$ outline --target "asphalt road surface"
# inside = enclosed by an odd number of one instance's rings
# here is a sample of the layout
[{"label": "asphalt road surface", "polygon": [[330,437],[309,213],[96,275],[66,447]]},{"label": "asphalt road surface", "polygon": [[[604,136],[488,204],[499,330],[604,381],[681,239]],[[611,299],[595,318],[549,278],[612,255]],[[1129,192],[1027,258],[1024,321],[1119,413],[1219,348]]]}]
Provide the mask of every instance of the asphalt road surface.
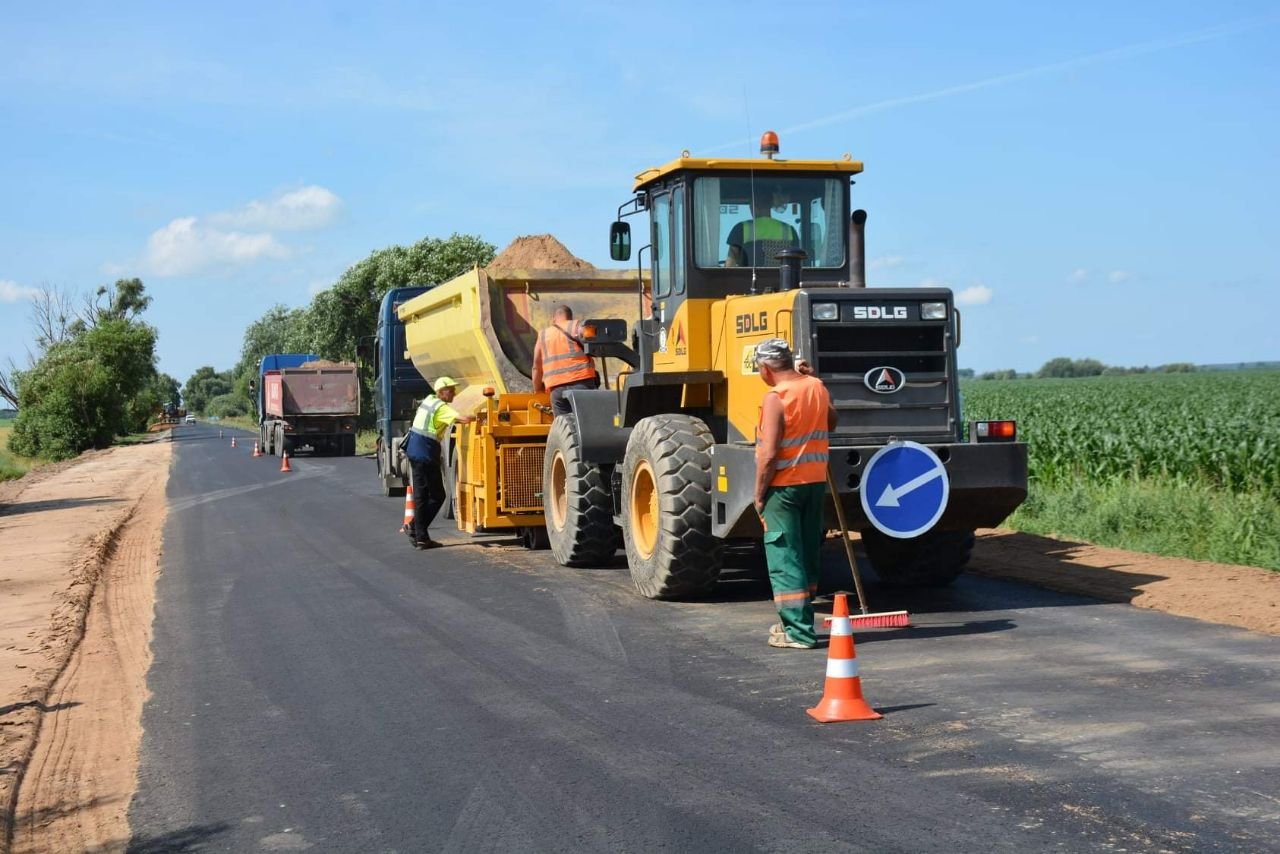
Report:
[{"label": "asphalt road surface", "polygon": [[[885,717],[882,721],[821,725],[804,714],[821,696],[825,651],[772,650],[764,642],[774,613],[766,581],[749,572],[730,572],[713,602],[657,603],[633,594],[622,557],[611,569],[574,571],[505,540],[468,541],[436,523],[447,548],[418,553],[398,531],[403,502],[378,496],[373,460],[358,458],[293,458],[293,474],[280,474],[278,458],[251,459],[251,439],[234,451],[204,424],[177,431],[157,607],[139,789],[130,811],[133,851],[831,851],[1280,851],[1280,638],[974,577],[941,592],[898,595],[872,584],[876,610],[910,609],[914,628],[857,634],[864,692]],[[850,588],[840,550],[829,547],[826,589]]]}]

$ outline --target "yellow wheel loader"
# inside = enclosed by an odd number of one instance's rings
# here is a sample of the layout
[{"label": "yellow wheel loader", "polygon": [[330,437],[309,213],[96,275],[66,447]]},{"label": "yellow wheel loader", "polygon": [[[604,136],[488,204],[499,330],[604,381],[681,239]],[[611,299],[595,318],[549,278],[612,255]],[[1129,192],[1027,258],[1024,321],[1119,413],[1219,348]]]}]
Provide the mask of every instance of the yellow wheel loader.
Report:
[{"label": "yellow wheel loader", "polygon": [[[612,259],[632,258],[631,216],[648,218],[647,240],[638,253],[639,276],[612,272],[608,289],[583,281],[572,291],[556,285],[545,296],[531,280],[522,291],[544,308],[498,318],[494,311],[472,312],[467,321],[485,330],[429,322],[431,301],[464,299],[438,288],[401,307],[413,363],[428,377],[447,373],[496,390],[476,424],[463,426],[452,439],[461,445],[455,474],[460,526],[470,531],[504,526],[502,444],[518,441],[541,460],[541,508],[523,507],[517,525],[530,545],[543,545],[539,521],[556,559],[567,566],[608,563],[621,542],[637,591],[650,598],[695,597],[716,585],[726,542],[759,539],[763,531],[754,507],[754,446],[760,408],[767,389],[752,358],[757,343],[783,337],[827,385],[840,418],[830,438],[830,469],[842,507],[883,581],[937,586],[954,580],[969,558],[975,528],[999,525],[1026,497],[1028,456],[1011,420],[964,424],[955,367],[961,327],[950,289],[865,287],[864,211],[851,209],[852,180],[863,168],[856,160],[779,160],[777,136],[766,132],[760,158],[680,158],[640,173],[609,234]],[[529,395],[528,370],[493,359],[494,352],[528,351],[554,303],[586,301],[593,294],[598,300],[572,306],[584,323],[586,349],[612,378],[608,388],[568,391],[572,414],[551,419],[544,395]],[[449,359],[435,357],[459,336],[480,334],[484,340]],[[519,294],[519,282],[497,287],[476,282],[458,290]],[[495,430],[527,427],[527,436],[505,439]],[[484,489],[484,511],[463,507]]]}]

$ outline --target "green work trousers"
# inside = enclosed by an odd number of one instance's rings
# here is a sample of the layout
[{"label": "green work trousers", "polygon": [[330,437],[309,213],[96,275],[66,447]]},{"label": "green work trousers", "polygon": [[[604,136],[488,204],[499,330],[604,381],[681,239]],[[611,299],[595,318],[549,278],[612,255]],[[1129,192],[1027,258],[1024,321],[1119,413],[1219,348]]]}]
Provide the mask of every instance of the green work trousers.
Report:
[{"label": "green work trousers", "polygon": [[804,643],[816,643],[812,599],[816,593],[820,576],[820,552],[823,536],[823,514],[826,484],[820,483],[770,487],[767,492],[763,514],[766,530],[763,538],[770,579],[776,605],[784,628],[792,640]]}]

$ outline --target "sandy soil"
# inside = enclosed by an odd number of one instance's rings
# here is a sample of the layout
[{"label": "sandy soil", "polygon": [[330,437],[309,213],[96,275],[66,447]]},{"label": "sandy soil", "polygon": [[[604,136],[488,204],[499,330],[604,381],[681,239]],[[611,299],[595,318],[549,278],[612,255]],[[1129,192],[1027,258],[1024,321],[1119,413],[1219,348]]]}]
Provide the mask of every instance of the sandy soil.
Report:
[{"label": "sandy soil", "polygon": [[145,697],[154,588],[166,504],[163,496],[172,446],[163,442],[104,451],[83,457],[76,464],[45,468],[0,490],[0,664],[0,747],[3,838],[16,851],[54,851],[123,850],[128,838],[126,811],[135,786],[141,707]]},{"label": "sandy soil", "polygon": [[593,269],[591,264],[575,256],[551,234],[518,237],[500,253],[495,258],[487,268],[491,270],[589,270]]},{"label": "sandy soil", "polygon": [[980,531],[969,572],[1027,582],[1046,588],[1098,598],[1273,634],[1280,634],[1280,573],[1264,569],[1165,557],[1002,530]]}]

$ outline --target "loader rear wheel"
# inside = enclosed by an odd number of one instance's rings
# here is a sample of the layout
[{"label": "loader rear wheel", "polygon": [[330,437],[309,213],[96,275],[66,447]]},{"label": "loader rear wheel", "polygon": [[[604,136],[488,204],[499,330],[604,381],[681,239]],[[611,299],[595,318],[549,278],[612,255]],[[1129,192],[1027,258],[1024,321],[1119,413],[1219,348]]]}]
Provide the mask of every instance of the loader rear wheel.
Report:
[{"label": "loader rear wheel", "polygon": [[975,540],[973,531],[932,531],[914,539],[900,539],[889,537],[876,529],[863,530],[861,536],[869,561],[882,581],[894,586],[941,587],[951,584],[963,571],[971,555]]},{"label": "loader rear wheel", "polygon": [[600,466],[582,462],[580,453],[581,445],[573,418],[562,416],[554,419],[547,438],[543,471],[543,501],[547,535],[554,557],[561,565],[577,567],[602,565],[610,561],[621,545],[621,535],[612,518],[612,501],[607,478]]},{"label": "loader rear wheel", "polygon": [[715,439],[702,420],[684,415],[663,415],[642,419],[631,433],[623,463],[622,516],[626,522],[623,532],[630,573],[636,589],[647,598],[663,599],[705,594],[716,584],[723,562],[723,542],[711,535],[711,447]]}]

